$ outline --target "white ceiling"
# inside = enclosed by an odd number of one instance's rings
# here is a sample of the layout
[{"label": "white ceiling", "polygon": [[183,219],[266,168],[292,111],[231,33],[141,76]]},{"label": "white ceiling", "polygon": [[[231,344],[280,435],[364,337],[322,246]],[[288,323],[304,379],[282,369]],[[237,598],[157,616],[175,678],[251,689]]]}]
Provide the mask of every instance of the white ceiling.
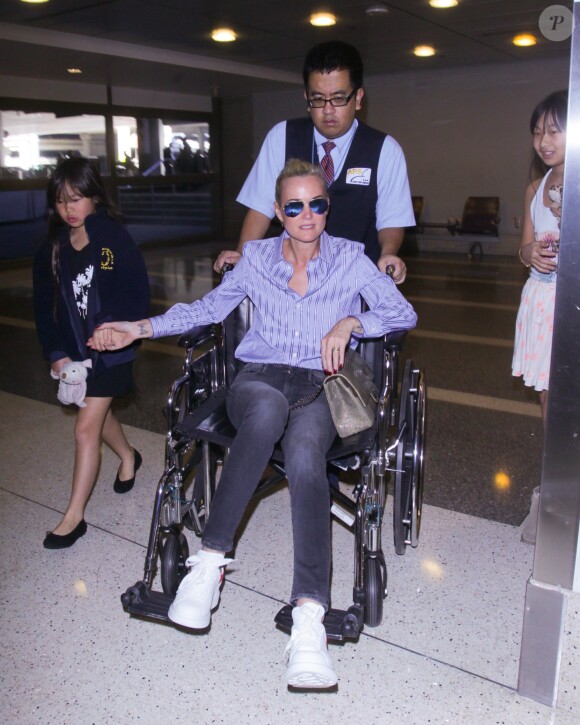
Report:
[{"label": "white ceiling", "polygon": [[[54,0],[42,5],[25,4],[17,0],[0,0],[0,75],[41,79],[85,81],[89,83],[206,95],[218,88],[223,96],[243,95],[256,91],[287,88],[301,82],[301,67],[306,51],[317,42],[336,38],[355,44],[363,55],[366,75],[415,70],[560,57],[570,54],[570,41],[555,42],[545,39],[538,29],[538,18],[549,3],[545,0],[461,0],[457,9],[435,10],[424,0],[401,0],[379,3],[368,0],[201,0]],[[311,12],[322,8],[333,11],[339,21],[333,28],[313,28],[306,22]],[[230,24],[239,34],[238,42],[216,45],[209,37],[213,27]],[[515,48],[510,39],[518,32],[534,32],[539,44],[530,48]],[[438,53],[434,58],[418,59],[410,53],[414,45],[426,43],[436,46]],[[367,7],[382,3],[390,12],[379,15],[367,15]],[[69,66],[82,68],[83,76],[71,76],[65,71]],[[557,4],[573,7],[571,0],[557,0]]]}]

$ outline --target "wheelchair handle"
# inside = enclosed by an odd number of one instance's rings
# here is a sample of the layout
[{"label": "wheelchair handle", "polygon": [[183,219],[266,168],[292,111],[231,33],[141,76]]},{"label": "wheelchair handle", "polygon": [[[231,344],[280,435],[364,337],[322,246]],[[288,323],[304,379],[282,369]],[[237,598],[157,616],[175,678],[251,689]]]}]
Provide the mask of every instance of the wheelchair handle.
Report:
[{"label": "wheelchair handle", "polygon": [[394,277],[394,273],[395,269],[394,265],[390,264],[386,267],[385,273],[392,278]]}]

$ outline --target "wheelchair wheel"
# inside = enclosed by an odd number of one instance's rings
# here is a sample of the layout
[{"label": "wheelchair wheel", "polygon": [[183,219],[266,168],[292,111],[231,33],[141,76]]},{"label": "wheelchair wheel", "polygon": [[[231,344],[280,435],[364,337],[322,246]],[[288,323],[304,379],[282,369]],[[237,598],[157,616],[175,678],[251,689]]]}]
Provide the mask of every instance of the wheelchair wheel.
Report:
[{"label": "wheelchair wheel", "polygon": [[167,535],[160,551],[160,573],[163,592],[168,595],[175,596],[180,583],[187,572],[185,563],[189,555],[189,549],[186,537],[182,533],[172,530]]},{"label": "wheelchair wheel", "polygon": [[408,519],[408,501],[404,490],[405,473],[403,468],[404,464],[404,442],[401,440],[398,444],[396,451],[396,466],[394,490],[394,501],[393,524],[394,542],[395,550],[398,555],[404,555],[406,548],[408,529],[407,523]]},{"label": "wheelchair wheel", "polygon": [[393,524],[395,549],[397,554],[401,555],[405,553],[406,545],[417,546],[420,530],[423,493],[423,468],[425,433],[425,405],[426,391],[423,371],[415,368],[412,361],[408,360],[404,368],[399,407],[398,432],[402,434],[396,453],[396,463]]},{"label": "wheelchair wheel", "polygon": [[383,581],[383,568],[379,559],[368,557],[364,561],[364,579],[365,597],[364,624],[370,627],[376,627],[382,622],[383,614],[383,601],[385,594],[385,584]]}]

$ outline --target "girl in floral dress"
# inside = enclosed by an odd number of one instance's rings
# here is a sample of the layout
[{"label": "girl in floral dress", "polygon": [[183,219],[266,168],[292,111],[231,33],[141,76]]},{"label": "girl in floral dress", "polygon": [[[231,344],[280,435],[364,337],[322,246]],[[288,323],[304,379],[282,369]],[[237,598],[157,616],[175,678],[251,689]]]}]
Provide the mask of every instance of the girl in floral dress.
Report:
[{"label": "girl in floral dress", "polygon": [[[538,390],[544,423],[546,417],[558,258],[566,136],[566,121],[568,98],[567,91],[559,91],[551,94],[537,105],[533,112],[530,124],[537,165],[545,171],[543,178],[532,181],[525,194],[525,212],[519,256],[523,264],[530,269],[530,275],[523,289],[516,324],[512,375],[523,378],[524,384]],[[534,490],[530,512],[524,524],[522,540],[534,544],[539,500],[539,488]]]}]

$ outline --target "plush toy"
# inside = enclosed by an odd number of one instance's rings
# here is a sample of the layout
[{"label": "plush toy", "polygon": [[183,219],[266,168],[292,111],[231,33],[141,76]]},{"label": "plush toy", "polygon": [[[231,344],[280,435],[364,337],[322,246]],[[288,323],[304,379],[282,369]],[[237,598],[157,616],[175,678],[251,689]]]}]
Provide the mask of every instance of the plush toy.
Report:
[{"label": "plush toy", "polygon": [[60,381],[57,396],[58,400],[64,405],[75,404],[79,407],[86,407],[84,400],[86,393],[86,381],[88,373],[88,368],[92,368],[92,361],[88,359],[82,362],[68,362],[64,364],[59,374],[51,370],[51,377]]}]

